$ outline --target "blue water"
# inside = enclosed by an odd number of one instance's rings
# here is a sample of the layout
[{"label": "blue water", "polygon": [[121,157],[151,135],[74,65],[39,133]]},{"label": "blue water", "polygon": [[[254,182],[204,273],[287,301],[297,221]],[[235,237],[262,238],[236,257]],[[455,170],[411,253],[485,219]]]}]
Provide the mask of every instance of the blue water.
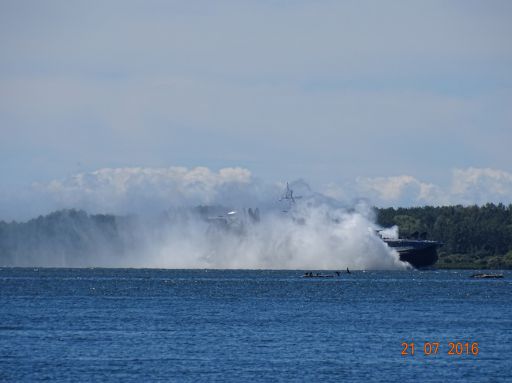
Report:
[{"label": "blue water", "polygon": [[[0,268],[0,380],[5,381],[157,381],[195,382],[200,381],[238,382],[311,381],[333,382],[348,381],[512,381],[512,273],[502,280],[477,280],[468,278],[470,271],[353,272],[338,279],[303,279],[300,271],[152,270],[142,269],[17,269]],[[478,355],[448,355],[448,342],[478,342]],[[426,356],[423,351],[424,341],[440,343],[438,354]],[[415,356],[402,356],[402,342],[415,343]]]}]

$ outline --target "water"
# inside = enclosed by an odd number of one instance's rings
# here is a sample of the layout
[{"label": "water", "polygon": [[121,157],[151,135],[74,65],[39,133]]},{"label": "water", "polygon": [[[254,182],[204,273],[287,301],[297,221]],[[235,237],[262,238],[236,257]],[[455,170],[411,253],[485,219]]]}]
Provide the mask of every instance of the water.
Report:
[{"label": "water", "polygon": [[[13,269],[0,269],[0,381],[169,381],[186,382],[209,381],[316,381],[329,382],[352,381],[510,381],[512,368],[512,275],[506,272],[504,280],[477,280],[468,278],[470,271],[438,271],[354,272],[339,279],[303,279],[300,271],[173,270],[127,269]],[[478,342],[479,355],[448,355],[448,342]],[[424,341],[440,343],[437,355],[426,356],[423,351]],[[415,356],[402,356],[402,342],[415,343]]]}]

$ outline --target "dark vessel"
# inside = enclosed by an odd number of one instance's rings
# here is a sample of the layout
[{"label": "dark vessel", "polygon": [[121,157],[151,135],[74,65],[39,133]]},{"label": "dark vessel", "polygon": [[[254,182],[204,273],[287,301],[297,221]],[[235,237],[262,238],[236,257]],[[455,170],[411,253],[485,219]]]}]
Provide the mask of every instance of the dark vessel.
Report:
[{"label": "dark vessel", "polygon": [[384,242],[390,247],[396,250],[399,254],[401,261],[407,262],[416,268],[422,268],[434,265],[438,259],[437,248],[443,245],[442,243],[437,241],[422,239],[403,239],[401,238],[397,239],[383,238]]},{"label": "dark vessel", "polygon": [[495,279],[504,278],[504,275],[502,274],[493,274],[481,273],[477,273],[479,274],[474,274],[470,276],[471,278],[486,279]]},{"label": "dark vessel", "polygon": [[323,274],[317,273],[307,272],[301,277],[306,278],[331,278],[340,277],[341,273],[338,271],[336,271],[335,274]]},{"label": "dark vessel", "polygon": [[[434,265],[438,259],[437,248],[443,245],[440,241],[426,240],[427,233],[421,233],[416,232],[412,234],[412,238],[406,239],[398,237],[398,232],[395,233],[396,238],[392,238],[384,236],[385,229],[374,230],[386,244],[398,252],[401,261],[406,262],[416,268],[425,268]],[[237,212],[233,210],[225,214],[218,215],[214,217],[206,217],[215,229],[220,228],[236,232],[242,234],[246,228],[243,217],[241,220],[237,215]],[[280,210],[284,213],[288,214],[293,213],[293,208],[297,199],[301,199],[304,197],[295,195],[287,182],[286,189],[279,201],[287,204]],[[250,223],[258,223],[260,220],[260,215],[258,207],[253,211],[250,207],[247,212]],[[331,275],[327,275],[307,273],[302,277],[307,278],[331,278],[335,276]],[[303,217],[299,216],[289,215],[295,224],[304,225],[305,221]],[[332,222],[339,223],[337,219],[332,219]],[[347,267],[348,275],[350,272]],[[244,217],[246,212],[244,209]]]}]

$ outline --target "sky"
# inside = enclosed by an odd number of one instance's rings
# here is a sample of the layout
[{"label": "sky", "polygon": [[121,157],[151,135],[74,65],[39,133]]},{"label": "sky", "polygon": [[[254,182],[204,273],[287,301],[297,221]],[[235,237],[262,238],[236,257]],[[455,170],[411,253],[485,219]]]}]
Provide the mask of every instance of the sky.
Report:
[{"label": "sky", "polygon": [[237,191],[254,197],[253,189],[270,193],[288,181],[302,179],[324,195],[348,202],[363,197],[378,206],[411,206],[497,202],[512,203],[512,2],[508,1],[193,1],[0,1],[0,219],[15,219],[74,205],[97,211],[123,211],[135,206],[218,201],[227,189],[229,198]]}]

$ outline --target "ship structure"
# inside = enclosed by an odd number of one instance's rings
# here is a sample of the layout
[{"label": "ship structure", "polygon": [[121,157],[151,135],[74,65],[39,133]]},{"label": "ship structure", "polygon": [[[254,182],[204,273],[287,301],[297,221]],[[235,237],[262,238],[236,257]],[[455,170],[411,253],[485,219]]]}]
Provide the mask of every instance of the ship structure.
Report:
[{"label": "ship structure", "polygon": [[[438,258],[437,249],[443,245],[440,241],[426,239],[427,233],[415,233],[409,238],[389,238],[384,235],[384,230],[377,230],[376,232],[383,241],[391,248],[397,251],[401,261],[406,262],[415,268],[424,268],[432,266],[437,262]],[[258,208],[254,209],[250,208],[242,211],[242,217],[234,210],[230,211],[226,214],[222,214],[215,216],[208,216],[207,219],[213,229],[222,229],[241,234],[245,233],[246,227],[246,221],[256,225],[260,220],[260,213]],[[295,195],[287,182],[285,191],[279,201],[285,205],[281,209],[282,213],[292,213],[296,200],[304,197]],[[304,218],[291,215],[291,219],[298,224],[304,224]]]},{"label": "ship structure", "polygon": [[437,250],[442,244],[441,242],[423,239],[409,239],[399,238],[395,239],[387,238],[383,238],[383,241],[390,247],[397,251],[402,262],[407,262],[416,268],[423,268],[432,266],[437,262],[438,258]]}]

